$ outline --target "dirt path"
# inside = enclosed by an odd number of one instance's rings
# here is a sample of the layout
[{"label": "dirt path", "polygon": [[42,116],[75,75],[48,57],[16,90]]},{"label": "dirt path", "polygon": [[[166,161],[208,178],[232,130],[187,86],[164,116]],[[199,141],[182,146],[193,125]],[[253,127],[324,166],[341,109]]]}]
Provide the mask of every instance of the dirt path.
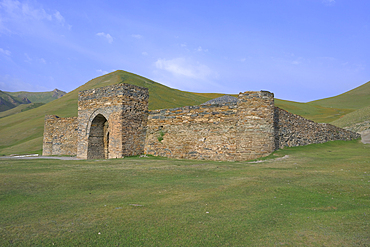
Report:
[{"label": "dirt path", "polygon": [[51,159],[68,160],[80,160],[79,158],[73,157],[65,157],[49,156],[45,156],[27,155],[19,155],[15,156],[0,156],[0,159]]},{"label": "dirt path", "polygon": [[362,140],[363,143],[366,144],[370,144],[370,130],[368,130],[360,132]]}]

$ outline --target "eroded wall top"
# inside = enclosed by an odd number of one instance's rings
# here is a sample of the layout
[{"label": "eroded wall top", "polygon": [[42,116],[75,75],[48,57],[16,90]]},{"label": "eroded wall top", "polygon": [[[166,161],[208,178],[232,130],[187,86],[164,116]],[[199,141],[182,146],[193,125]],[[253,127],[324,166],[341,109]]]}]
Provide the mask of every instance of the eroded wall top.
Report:
[{"label": "eroded wall top", "polygon": [[131,96],[137,98],[143,98],[147,99],[149,98],[148,89],[146,88],[128,84],[124,83],[119,83],[121,84],[117,84],[109,86],[97,88],[81,91],[79,92],[78,99],[80,101],[98,99],[109,97],[126,96]]}]

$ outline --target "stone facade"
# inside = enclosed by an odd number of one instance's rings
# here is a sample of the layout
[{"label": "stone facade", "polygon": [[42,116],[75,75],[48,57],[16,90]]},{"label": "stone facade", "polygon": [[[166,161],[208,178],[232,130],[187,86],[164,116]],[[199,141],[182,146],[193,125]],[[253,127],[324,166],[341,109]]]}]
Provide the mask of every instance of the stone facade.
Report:
[{"label": "stone facade", "polygon": [[141,155],[144,151],[145,134],[148,111],[148,102],[149,96],[148,89],[127,84],[118,84],[116,85],[93,89],[79,92],[78,107],[78,136],[77,157],[87,159],[120,158],[126,156]]},{"label": "stone facade", "polygon": [[225,104],[223,105],[191,106],[171,109],[150,111],[148,119],[147,134],[145,145],[145,153],[158,156],[162,156],[174,158],[199,159],[220,160],[231,160],[236,154],[236,126],[237,104]]},{"label": "stone facade", "polygon": [[44,128],[43,151],[43,155],[76,155],[77,147],[77,142],[78,126],[77,117],[64,118],[60,118],[55,115],[47,115],[45,118]]},{"label": "stone facade", "polygon": [[79,92],[78,111],[78,118],[59,118],[55,116],[47,116],[45,120],[44,141],[44,155],[76,155],[80,158],[89,159],[120,158],[126,156],[145,154],[175,158],[237,161],[253,159],[269,155],[275,150],[287,146],[297,146],[324,142],[332,140],[349,140],[359,138],[359,134],[327,124],[320,124],[282,110],[274,106],[274,95],[266,91],[248,91],[240,94],[235,102],[231,102],[219,104],[203,104],[199,106],[188,106],[179,108],[148,111],[148,89],[127,84],[116,85]]},{"label": "stone facade", "polygon": [[147,136],[145,144],[145,153],[148,154],[176,158],[218,160],[247,160],[267,155],[274,151],[274,130],[273,126],[274,112],[274,102],[273,93],[263,92],[250,92],[240,93],[238,98],[237,103],[213,104],[197,106],[190,106],[179,108],[150,111],[148,119]]}]

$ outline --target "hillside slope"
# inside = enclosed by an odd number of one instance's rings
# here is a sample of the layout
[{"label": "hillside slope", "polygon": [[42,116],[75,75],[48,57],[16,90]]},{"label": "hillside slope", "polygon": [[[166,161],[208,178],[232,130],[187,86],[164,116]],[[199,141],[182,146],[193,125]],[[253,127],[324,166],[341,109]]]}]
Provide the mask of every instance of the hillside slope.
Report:
[{"label": "hillside slope", "polygon": [[5,92],[8,94],[14,97],[21,98],[28,98],[31,103],[47,103],[59,98],[65,95],[67,93],[58,89],[54,89],[53,91],[45,92],[28,92],[24,91],[14,92]]},{"label": "hillside slope", "polygon": [[0,118],[6,117],[11,115],[15,114],[36,108],[44,104],[45,103],[31,103],[27,104],[21,104],[15,107],[5,111],[0,112]]},{"label": "hillside slope", "polygon": [[7,93],[0,90],[0,112],[6,111],[15,107],[21,104],[27,104],[31,102],[26,98],[27,97],[21,98],[15,97]]},{"label": "hillside slope", "polygon": [[278,107],[288,111],[295,114],[299,115],[316,122],[325,123],[329,123],[336,120],[345,115],[355,110],[352,109],[343,109],[330,107],[326,107],[307,103],[303,103],[290,101],[285,100],[275,99],[275,105]]},{"label": "hillside slope", "polygon": [[370,129],[370,105],[365,107],[364,107],[345,115],[339,119],[332,122],[333,125],[351,130],[357,132],[362,132],[362,131]]},{"label": "hillside slope", "polygon": [[186,92],[170,88],[140,76],[124,71],[116,71],[109,74],[93,79],[62,97],[37,108],[6,117],[0,119],[0,154],[25,153],[41,153],[42,149],[42,144],[44,120],[45,115],[57,115],[61,117],[68,117],[77,116],[77,109],[78,91],[111,85],[119,83],[127,83],[148,88],[150,93],[149,104],[149,109],[157,109],[177,107],[189,105],[197,105],[205,102],[210,99],[222,96],[222,94],[211,94],[203,95]]},{"label": "hillside slope", "polygon": [[370,82],[368,82],[364,84],[347,92],[344,93],[337,96],[332,97],[308,102],[308,104],[315,105],[317,105],[325,107],[329,107],[345,109],[351,109],[356,110],[370,105]]}]

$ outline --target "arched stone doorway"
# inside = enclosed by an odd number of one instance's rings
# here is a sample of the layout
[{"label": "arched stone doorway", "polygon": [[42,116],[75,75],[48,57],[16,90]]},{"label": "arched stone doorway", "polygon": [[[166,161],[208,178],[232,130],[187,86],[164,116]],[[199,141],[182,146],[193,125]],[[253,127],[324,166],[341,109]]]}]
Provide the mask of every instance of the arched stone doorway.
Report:
[{"label": "arched stone doorway", "polygon": [[109,157],[109,125],[107,120],[103,115],[99,114],[92,120],[88,138],[88,142],[87,159],[108,159]]},{"label": "arched stone doorway", "polygon": [[[79,92],[78,101],[78,132],[77,157],[83,159],[89,159],[120,158],[127,156],[139,155],[144,153],[144,149],[148,116],[148,104],[149,94],[148,89],[127,84],[122,83],[114,85],[100,88],[96,88]],[[109,121],[109,126],[105,123]]]}]

